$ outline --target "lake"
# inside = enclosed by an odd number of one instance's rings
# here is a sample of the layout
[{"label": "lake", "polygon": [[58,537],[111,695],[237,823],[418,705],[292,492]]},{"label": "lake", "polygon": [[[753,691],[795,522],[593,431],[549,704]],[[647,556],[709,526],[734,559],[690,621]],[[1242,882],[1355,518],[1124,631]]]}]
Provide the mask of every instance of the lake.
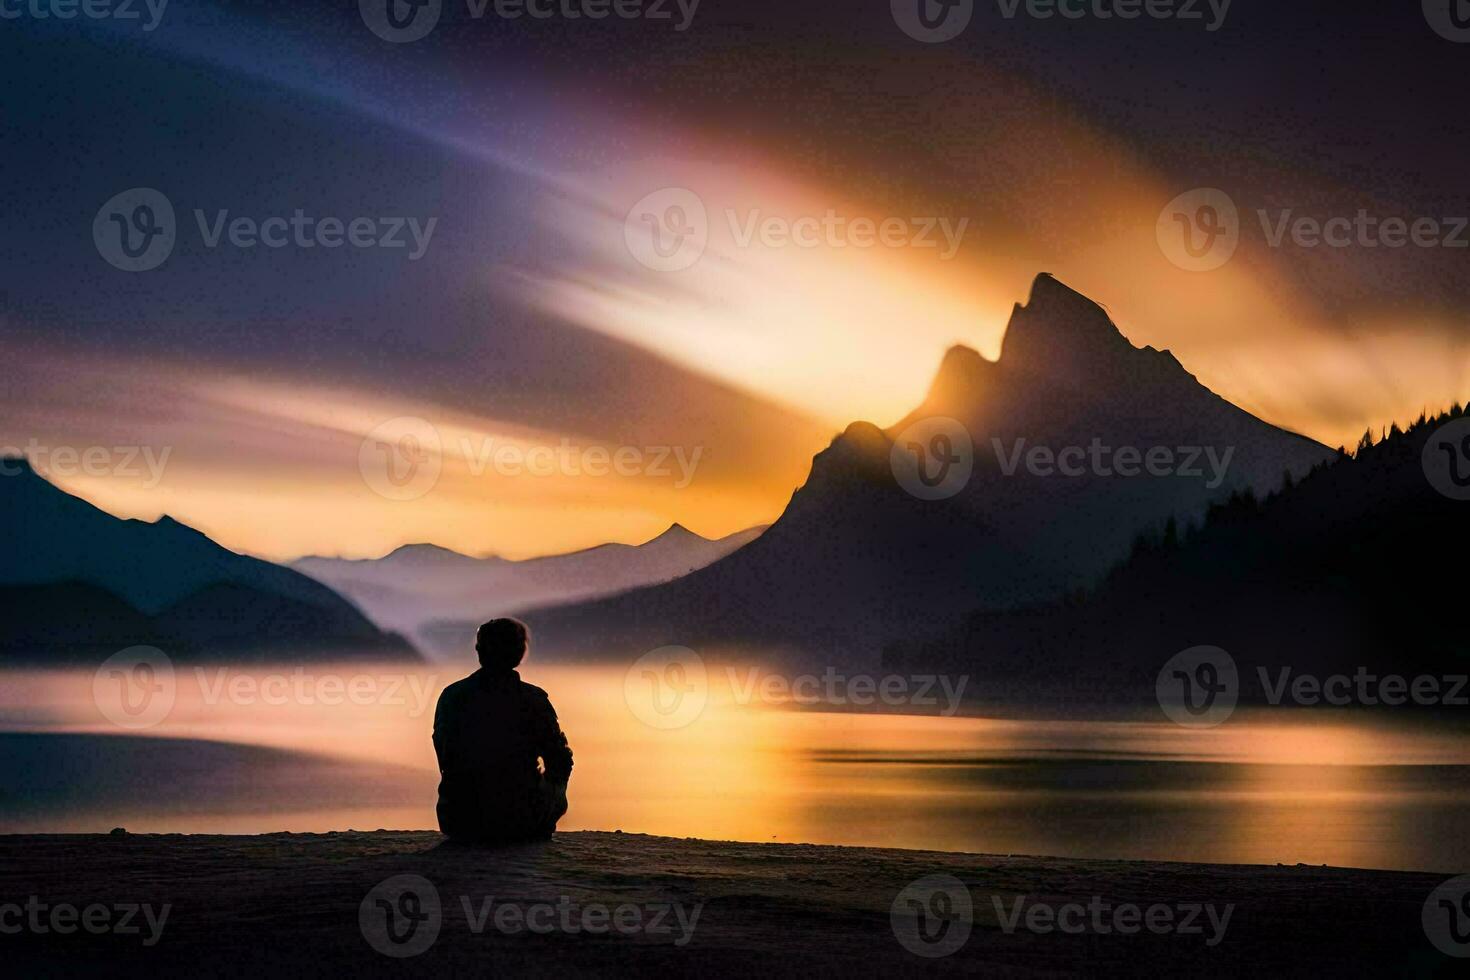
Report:
[{"label": "lake", "polygon": [[[569,813],[560,826],[718,839],[828,843],[1017,854],[1243,863],[1298,863],[1443,872],[1470,872],[1470,740],[1461,724],[1415,716],[1376,717],[1333,710],[1241,710],[1216,729],[1184,729],[1155,714],[1103,719],[992,718],[928,713],[886,714],[837,710],[831,705],[774,703],[713,682],[702,710],[688,719],[650,715],[625,670],[610,667],[530,666],[521,675],[550,691],[575,754]],[[252,669],[177,667],[162,713],[135,700],[119,715],[125,681],[160,688],[160,677],[108,678],[77,671],[9,671],[0,687],[0,729],[12,733],[5,743],[0,831],[263,832],[434,828],[435,763],[430,738],[434,698],[466,669],[432,666],[413,671],[356,666]]]}]

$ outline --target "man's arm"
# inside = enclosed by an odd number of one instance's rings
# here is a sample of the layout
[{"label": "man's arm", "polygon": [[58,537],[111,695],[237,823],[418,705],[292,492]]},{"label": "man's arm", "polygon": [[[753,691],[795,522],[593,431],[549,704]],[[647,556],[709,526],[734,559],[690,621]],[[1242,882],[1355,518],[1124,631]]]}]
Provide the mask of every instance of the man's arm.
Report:
[{"label": "man's arm", "polygon": [[545,769],[544,781],[553,822],[568,811],[567,788],[573,764],[573,757],[566,737],[560,728],[559,721],[549,699],[545,699],[538,750]]},{"label": "man's arm", "polygon": [[446,767],[445,755],[447,740],[447,730],[452,709],[448,705],[449,699],[447,689],[441,693],[436,705],[433,726],[432,738],[439,770],[443,774]]},{"label": "man's arm", "polygon": [[559,721],[549,699],[544,699],[537,751],[542,759],[545,769],[545,775],[548,782],[563,787],[568,783],[573,766],[573,756],[566,737],[560,728]]}]

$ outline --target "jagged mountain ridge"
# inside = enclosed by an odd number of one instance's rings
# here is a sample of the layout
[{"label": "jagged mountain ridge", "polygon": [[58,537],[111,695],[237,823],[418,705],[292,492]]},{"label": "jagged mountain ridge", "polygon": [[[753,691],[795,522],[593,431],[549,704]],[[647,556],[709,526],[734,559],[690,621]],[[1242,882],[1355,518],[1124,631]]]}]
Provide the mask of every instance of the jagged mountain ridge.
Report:
[{"label": "jagged mountain ridge", "polygon": [[400,637],[380,631],[347,600],[320,583],[290,569],[227,550],[196,530],[165,516],[154,522],[117,518],[49,483],[24,460],[7,460],[0,481],[0,533],[7,545],[0,557],[0,650],[7,660],[94,659],[130,645],[151,645],[184,657],[338,656],[418,659],[418,653]]},{"label": "jagged mountain ridge", "polygon": [[[1190,517],[1240,487],[1269,492],[1288,471],[1298,476],[1331,454],[1325,446],[1257,419],[1202,386],[1166,351],[1133,347],[1097,304],[1044,273],[1035,279],[1027,304],[1015,306],[998,361],[959,346],[946,354],[925,399],[915,411],[887,431],[864,421],[852,424],[814,459],[808,479],[768,531],[748,547],[683,579],[599,601],[527,614],[545,645],[569,657],[621,654],[670,643],[745,647],[827,663],[874,664],[885,636],[933,632],[974,606],[1005,607],[1037,601],[1088,584],[1125,556],[1135,534],[1172,516]],[[1230,461],[1216,487],[1202,477],[1032,474],[1022,466],[1008,476],[1000,464],[1016,446],[1087,447],[1094,438],[1109,447],[1212,447]],[[920,500],[900,487],[890,460],[894,441],[916,422],[937,415],[959,420],[972,438],[975,471],[961,492],[944,500]]]},{"label": "jagged mountain ridge", "polygon": [[1262,500],[1245,493],[1213,506],[1202,524],[1139,540],[1132,554],[1084,597],[1008,610],[975,610],[946,635],[928,643],[894,643],[885,660],[894,670],[983,670],[992,693],[1024,691],[1031,695],[1152,698],[1156,673],[1171,656],[1194,645],[1222,647],[1238,664],[1241,697],[1258,703],[1270,699],[1270,684],[1287,674],[1342,675],[1463,676],[1470,663],[1470,645],[1450,610],[1458,607],[1459,580],[1436,569],[1431,556],[1464,553],[1467,503],[1438,492],[1426,476],[1426,445],[1457,424],[1456,442],[1465,435],[1465,412],[1459,408],[1434,419],[1423,418],[1406,430],[1338,457]]},{"label": "jagged mountain ridge", "polygon": [[378,559],[302,558],[291,565],[355,600],[379,625],[412,634],[431,648],[464,653],[470,649],[467,638],[479,623],[495,615],[511,614],[538,605],[604,596],[646,585],[668,581],[705,566],[756,539],[765,527],[750,528],[718,539],[707,539],[676,523],[643,544],[610,543],[564,554],[514,561],[494,556],[472,557],[433,544],[405,545]]}]

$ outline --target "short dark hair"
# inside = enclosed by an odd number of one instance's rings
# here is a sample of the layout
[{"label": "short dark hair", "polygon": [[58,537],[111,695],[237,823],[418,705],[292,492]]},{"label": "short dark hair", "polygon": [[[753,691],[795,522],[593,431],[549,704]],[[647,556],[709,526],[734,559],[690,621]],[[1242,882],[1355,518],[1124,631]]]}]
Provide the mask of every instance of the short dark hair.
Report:
[{"label": "short dark hair", "polygon": [[479,627],[476,638],[476,649],[481,666],[494,670],[513,670],[522,662],[529,644],[529,630],[523,622],[513,618],[499,618],[488,621]]}]

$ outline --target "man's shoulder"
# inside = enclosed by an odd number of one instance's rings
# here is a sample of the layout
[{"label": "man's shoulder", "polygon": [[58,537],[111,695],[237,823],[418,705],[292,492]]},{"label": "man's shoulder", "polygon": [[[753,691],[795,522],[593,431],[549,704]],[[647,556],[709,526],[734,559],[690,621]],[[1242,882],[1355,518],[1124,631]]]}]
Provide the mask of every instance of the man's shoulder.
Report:
[{"label": "man's shoulder", "polygon": [[445,686],[441,692],[440,698],[452,700],[466,696],[474,688],[475,675],[472,674]]},{"label": "man's shoulder", "polygon": [[523,703],[534,707],[538,711],[544,711],[555,716],[555,710],[551,702],[549,695],[543,688],[520,680],[519,689]]},{"label": "man's shoulder", "polygon": [[550,704],[550,699],[548,693],[543,689],[535,685],[529,683],[522,680],[519,683],[519,690],[522,696],[535,701],[544,701]]},{"label": "man's shoulder", "polygon": [[[529,703],[550,705],[549,693],[539,687],[519,679],[518,674],[511,678],[495,678],[488,682],[482,676],[477,672],[445,686],[440,695],[440,703],[472,700],[481,696],[504,697],[507,692]],[[507,679],[513,681],[509,689],[504,684]]]}]

